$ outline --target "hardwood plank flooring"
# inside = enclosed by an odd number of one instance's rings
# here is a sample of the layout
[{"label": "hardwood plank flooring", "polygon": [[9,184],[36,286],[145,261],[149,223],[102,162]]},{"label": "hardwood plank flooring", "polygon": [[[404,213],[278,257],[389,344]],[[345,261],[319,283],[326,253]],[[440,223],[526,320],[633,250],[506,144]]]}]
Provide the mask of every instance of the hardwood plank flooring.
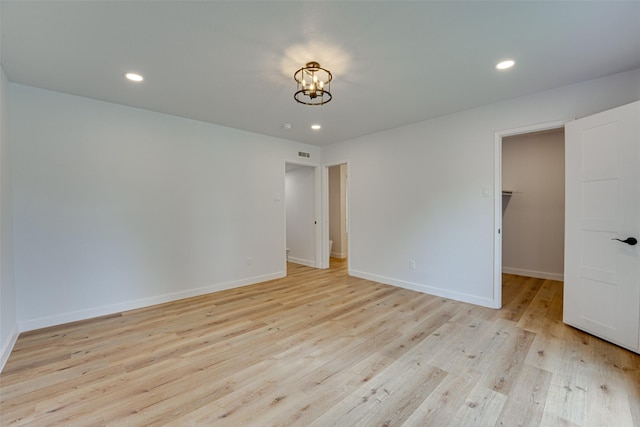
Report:
[{"label": "hardwood plank flooring", "polygon": [[333,259],[331,270],[318,270],[290,263],[287,278],[113,315],[21,334],[0,378],[0,425],[146,426],[151,425],[272,426],[640,426],[640,356],[562,324],[562,282],[504,275],[502,310],[492,310],[347,276],[345,262]]}]

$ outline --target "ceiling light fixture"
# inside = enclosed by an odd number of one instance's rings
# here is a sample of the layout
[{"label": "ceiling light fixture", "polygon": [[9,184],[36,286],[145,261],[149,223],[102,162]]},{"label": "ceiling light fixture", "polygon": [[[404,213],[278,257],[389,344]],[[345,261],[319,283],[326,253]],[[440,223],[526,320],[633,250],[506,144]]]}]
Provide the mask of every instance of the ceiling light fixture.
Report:
[{"label": "ceiling light fixture", "polygon": [[301,68],[295,72],[294,77],[297,83],[297,89],[294,95],[294,99],[299,103],[307,105],[322,105],[331,101],[332,97],[330,90],[330,83],[332,79],[332,75],[330,71],[321,67],[319,63],[315,62],[308,62],[305,67]]},{"label": "ceiling light fixture", "polygon": [[511,60],[504,60],[496,65],[496,69],[501,70],[505,70],[510,68],[514,66],[515,65],[515,61]]},{"label": "ceiling light fixture", "polygon": [[125,76],[128,80],[136,82],[140,82],[144,80],[144,79],[141,75],[134,73],[126,73]]},{"label": "ceiling light fixture", "polygon": [[319,130],[321,129],[321,125],[317,124],[313,124],[312,126],[311,124],[311,129],[314,130]]}]

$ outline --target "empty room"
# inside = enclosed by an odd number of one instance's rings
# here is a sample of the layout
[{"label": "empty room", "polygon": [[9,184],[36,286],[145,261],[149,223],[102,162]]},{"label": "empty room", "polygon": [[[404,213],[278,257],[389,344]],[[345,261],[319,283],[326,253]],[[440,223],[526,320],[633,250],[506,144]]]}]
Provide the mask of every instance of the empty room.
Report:
[{"label": "empty room", "polygon": [[640,158],[640,2],[634,1],[10,1],[0,0],[0,426],[149,426],[640,426]]}]

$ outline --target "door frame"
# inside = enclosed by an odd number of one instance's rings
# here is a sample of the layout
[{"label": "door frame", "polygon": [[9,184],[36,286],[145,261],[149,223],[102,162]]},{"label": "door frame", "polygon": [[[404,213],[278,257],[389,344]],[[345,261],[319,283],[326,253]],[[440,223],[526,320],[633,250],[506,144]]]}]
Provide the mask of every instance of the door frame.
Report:
[{"label": "door frame", "polygon": [[321,246],[320,244],[321,254],[319,268],[327,269],[330,265],[329,242],[329,168],[333,166],[346,165],[347,182],[346,183],[346,191],[347,195],[346,200],[347,222],[346,226],[347,230],[347,268],[350,272],[351,260],[350,254],[351,248],[350,217],[350,185],[351,181],[350,176],[350,164],[348,160],[333,162],[323,163],[321,172],[322,184],[322,198],[321,202],[322,208],[322,222]]},{"label": "door frame", "polygon": [[571,120],[557,120],[559,121],[546,122],[522,127],[503,130],[495,132],[494,147],[494,261],[493,284],[493,308],[498,309],[502,307],[502,142],[503,138],[511,136],[563,128],[566,123]]},{"label": "door frame", "polygon": [[322,202],[321,197],[321,173],[319,165],[300,162],[293,160],[285,160],[283,171],[283,198],[284,202],[283,206],[284,218],[284,237],[283,259],[284,271],[287,272],[287,258],[286,254],[287,244],[287,236],[286,181],[287,165],[291,165],[314,168],[314,198],[315,206],[314,213],[316,225],[314,234],[315,244],[315,268],[322,268],[321,248],[322,244],[321,240],[322,232],[322,211],[321,206]]}]

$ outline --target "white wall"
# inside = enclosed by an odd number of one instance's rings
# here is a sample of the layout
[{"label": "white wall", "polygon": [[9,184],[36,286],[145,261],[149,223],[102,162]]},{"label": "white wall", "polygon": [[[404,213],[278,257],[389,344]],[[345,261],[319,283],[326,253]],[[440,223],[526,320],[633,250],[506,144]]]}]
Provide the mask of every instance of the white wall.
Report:
[{"label": "white wall", "polygon": [[18,336],[18,331],[16,315],[16,294],[14,278],[12,201],[11,171],[12,167],[9,137],[8,94],[8,80],[0,67],[0,372],[6,362]]},{"label": "white wall", "polygon": [[316,261],[316,191],[316,181],[315,168],[302,166],[288,170],[285,175],[286,223],[286,240],[289,251],[289,261],[296,263],[316,267]]},{"label": "white wall", "polygon": [[[282,164],[287,160],[299,162],[298,150],[312,152],[311,164],[319,161],[319,148],[166,115],[10,83],[10,95],[15,275],[18,323],[25,330],[85,318],[281,276],[285,273],[284,253],[285,241]],[[491,306],[493,301],[493,197],[482,197],[482,189],[493,188],[495,131],[583,116],[640,99],[640,70],[634,71],[486,106],[324,147],[321,161],[328,164],[350,158],[351,274],[439,295]],[[417,261],[415,270],[409,269],[409,258]],[[2,284],[3,295],[14,287]],[[2,321],[4,331],[7,317],[3,306]],[[2,190],[3,203],[12,201]]]},{"label": "white wall", "polygon": [[[8,81],[2,67],[0,67],[0,373],[3,368],[18,337],[18,330],[16,316],[16,309],[15,286],[13,268],[13,236],[12,213],[11,158],[9,139],[8,90]],[[0,16],[2,6],[0,3]]]},{"label": "white wall", "polygon": [[196,121],[10,83],[11,138],[13,161],[15,276],[17,295],[17,317],[21,329],[26,330],[109,313],[278,277],[285,275],[285,228],[283,164],[285,160],[297,160],[298,150],[310,152],[312,160],[319,160],[319,148]]},{"label": "white wall", "polygon": [[502,240],[503,272],[556,280],[563,280],[564,264],[564,170],[564,128],[555,130],[508,137],[502,139],[502,189],[517,191],[510,197],[503,197]]},{"label": "white wall", "polygon": [[[497,300],[493,287],[494,257],[494,159],[495,132],[584,116],[640,99],[640,69],[633,71],[481,107],[331,145],[323,149],[323,162],[332,163],[349,157],[350,270],[350,274],[460,300],[495,307]],[[490,197],[483,197],[483,188],[490,189]],[[416,269],[410,269],[410,259],[415,260]]]}]

